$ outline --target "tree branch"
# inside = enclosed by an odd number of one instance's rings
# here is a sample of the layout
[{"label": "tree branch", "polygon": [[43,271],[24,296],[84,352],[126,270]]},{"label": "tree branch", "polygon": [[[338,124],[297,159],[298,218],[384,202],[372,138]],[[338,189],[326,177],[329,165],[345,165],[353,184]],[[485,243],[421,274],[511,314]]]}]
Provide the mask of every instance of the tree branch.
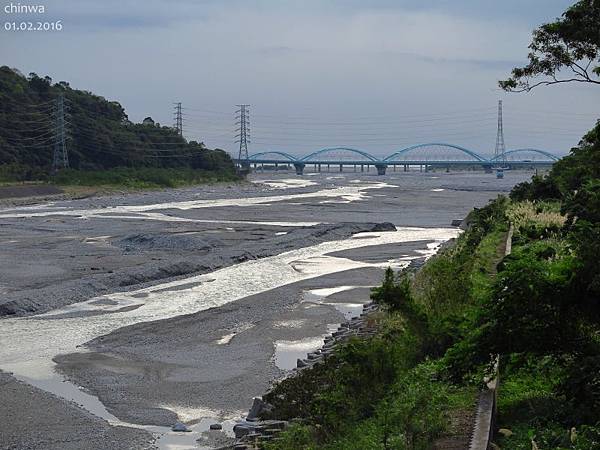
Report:
[{"label": "tree branch", "polygon": [[[589,81],[591,81],[589,74],[586,69],[581,66],[575,62],[573,62],[572,65],[569,66],[571,69],[572,70],[583,78]],[[576,71],[573,67],[574,66],[581,70],[581,72]]]},{"label": "tree branch", "polygon": [[560,80],[555,78],[552,82],[547,80],[538,82],[532,85],[527,84],[529,83],[524,83],[525,85],[523,88],[519,89],[510,88],[506,91],[518,93],[521,92],[528,92],[535,88],[539,86],[545,86],[565,83],[574,82],[590,83],[595,84],[599,84],[600,86],[600,81],[592,80],[587,80],[579,78],[564,79]]}]

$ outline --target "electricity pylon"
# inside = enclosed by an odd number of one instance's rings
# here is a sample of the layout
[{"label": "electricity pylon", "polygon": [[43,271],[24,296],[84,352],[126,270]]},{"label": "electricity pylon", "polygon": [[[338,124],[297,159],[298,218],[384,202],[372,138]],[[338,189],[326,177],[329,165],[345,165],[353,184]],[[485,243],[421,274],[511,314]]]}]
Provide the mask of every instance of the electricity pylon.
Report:
[{"label": "electricity pylon", "polygon": [[65,126],[64,97],[64,93],[60,93],[57,99],[54,114],[55,123],[54,136],[54,144],[53,163],[52,168],[54,173],[63,168],[68,168],[69,165],[67,147],[66,149]]},{"label": "electricity pylon", "polygon": [[174,127],[177,132],[180,136],[183,136],[183,123],[182,104],[181,102],[177,102],[176,104],[175,102],[175,122]]},{"label": "electricity pylon", "polygon": [[505,168],[506,164],[505,144],[504,140],[503,125],[503,117],[502,100],[498,100],[498,116],[497,133],[495,149],[494,155],[494,159],[496,166],[496,174],[497,178],[503,178],[503,172]]},{"label": "electricity pylon", "polygon": [[248,144],[250,142],[249,113],[249,104],[241,104],[236,106],[240,107],[236,112],[236,123],[239,127],[235,142],[239,143],[238,162],[240,168],[247,170],[249,169]]}]

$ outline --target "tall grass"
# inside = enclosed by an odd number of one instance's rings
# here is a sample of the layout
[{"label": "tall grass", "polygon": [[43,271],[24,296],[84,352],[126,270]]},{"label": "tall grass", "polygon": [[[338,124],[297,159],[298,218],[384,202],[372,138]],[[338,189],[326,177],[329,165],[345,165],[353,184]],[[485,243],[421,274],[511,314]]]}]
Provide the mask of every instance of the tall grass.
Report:
[{"label": "tall grass", "polygon": [[534,203],[530,201],[523,201],[521,202],[512,202],[507,206],[506,213],[507,217],[514,225],[516,230],[530,225],[534,225],[541,228],[559,228],[563,226],[567,218],[560,213],[560,204],[557,202],[538,202]]}]

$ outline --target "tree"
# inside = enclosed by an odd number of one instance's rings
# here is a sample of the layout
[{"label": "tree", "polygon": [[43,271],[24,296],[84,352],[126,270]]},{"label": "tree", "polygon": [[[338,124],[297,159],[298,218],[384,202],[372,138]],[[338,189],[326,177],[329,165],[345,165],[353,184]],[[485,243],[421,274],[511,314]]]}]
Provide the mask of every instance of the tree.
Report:
[{"label": "tree", "polygon": [[[565,11],[561,17],[554,22],[543,25],[534,31],[532,42],[529,46],[530,50],[528,57],[529,63],[523,67],[513,68],[511,78],[499,82],[499,86],[506,91],[517,92],[529,91],[534,88],[540,86],[571,82],[580,82],[600,85],[600,0],[581,0]],[[541,80],[535,82],[541,76]]]},{"label": "tree", "polygon": [[371,298],[375,303],[387,307],[393,311],[401,311],[406,308],[408,303],[412,303],[412,299],[410,291],[410,280],[405,276],[402,277],[396,282],[396,276],[391,267],[388,267],[385,272],[384,279],[381,286],[372,289]]},{"label": "tree", "polygon": [[50,90],[51,84],[52,79],[47,76],[43,78],[39,77],[35,72],[31,72],[29,76],[29,84],[33,90],[39,93],[46,93]]}]

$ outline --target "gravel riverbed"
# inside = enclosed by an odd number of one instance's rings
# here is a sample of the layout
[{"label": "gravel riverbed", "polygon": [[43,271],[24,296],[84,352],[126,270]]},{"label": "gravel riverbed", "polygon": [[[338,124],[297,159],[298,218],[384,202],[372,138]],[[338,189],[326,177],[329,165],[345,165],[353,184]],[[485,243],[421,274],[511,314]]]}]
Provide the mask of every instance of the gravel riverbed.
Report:
[{"label": "gravel riverbed", "polygon": [[[54,429],[56,437],[74,448],[93,448],[100,435],[127,448],[167,447],[179,438],[166,431],[177,420],[197,428],[182,448],[210,448],[227,441],[227,433],[207,435],[204,425],[210,421],[228,423],[246,412],[254,396],[261,395],[273,380],[286,375],[287,361],[320,346],[323,336],[368,299],[369,287],[378,283],[387,264],[399,267],[433,252],[435,246],[459,233],[450,223],[532,175],[524,172],[508,173],[503,181],[482,173],[392,173],[384,177],[356,173],[306,175],[300,184],[293,174],[253,174],[251,184],[222,185],[102,197],[0,209],[0,337],[0,368],[51,392],[40,390],[3,373],[0,395],[11,407],[0,411],[0,448],[44,448],[41,430]],[[64,384],[78,386],[103,406],[90,414],[85,408],[59,398],[68,396],[47,379],[69,380]],[[60,427],[53,425],[57,407],[65,415]],[[385,222],[395,225],[399,231],[380,231],[394,228],[375,226]],[[136,428],[109,425],[111,418]],[[35,402],[48,407],[34,409]]]}]

